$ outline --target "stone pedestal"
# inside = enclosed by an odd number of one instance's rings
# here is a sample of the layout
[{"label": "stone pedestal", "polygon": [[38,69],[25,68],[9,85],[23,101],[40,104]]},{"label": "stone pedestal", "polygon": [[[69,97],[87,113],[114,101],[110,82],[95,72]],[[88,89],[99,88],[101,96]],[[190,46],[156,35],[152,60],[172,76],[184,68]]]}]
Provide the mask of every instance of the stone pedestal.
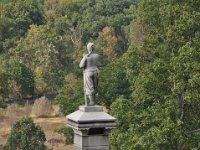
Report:
[{"label": "stone pedestal", "polygon": [[95,105],[97,106],[79,106],[79,110],[67,116],[68,122],[68,126],[72,127],[74,131],[74,150],[109,150],[108,137],[108,133],[109,133],[111,129],[115,128],[116,124],[115,122],[115,118],[104,112],[103,111],[103,106],[99,106]]}]

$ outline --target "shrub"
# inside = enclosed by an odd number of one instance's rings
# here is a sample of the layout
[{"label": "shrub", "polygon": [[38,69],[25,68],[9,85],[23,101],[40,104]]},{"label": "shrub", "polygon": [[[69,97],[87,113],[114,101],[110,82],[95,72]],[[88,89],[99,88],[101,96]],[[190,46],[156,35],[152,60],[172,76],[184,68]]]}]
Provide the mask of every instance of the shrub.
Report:
[{"label": "shrub", "polygon": [[46,141],[45,135],[44,133],[39,126],[34,124],[32,119],[29,117],[25,117],[20,120],[14,123],[14,125],[13,125],[9,136],[7,142],[5,146],[4,144],[3,150],[14,150],[18,149],[23,150],[44,150],[45,148],[44,142]]},{"label": "shrub", "polygon": [[53,110],[52,103],[51,105],[50,101],[44,96],[40,98],[35,101],[33,106],[32,109],[32,114],[36,116],[37,117],[46,117],[50,116]]},{"label": "shrub", "polygon": [[73,144],[73,139],[74,133],[72,128],[68,127],[63,127],[61,128],[56,130],[57,133],[62,134],[65,136],[65,143],[66,145],[70,145]]},{"label": "shrub", "polygon": [[7,106],[8,105],[4,102],[0,100],[0,108],[6,108]]}]

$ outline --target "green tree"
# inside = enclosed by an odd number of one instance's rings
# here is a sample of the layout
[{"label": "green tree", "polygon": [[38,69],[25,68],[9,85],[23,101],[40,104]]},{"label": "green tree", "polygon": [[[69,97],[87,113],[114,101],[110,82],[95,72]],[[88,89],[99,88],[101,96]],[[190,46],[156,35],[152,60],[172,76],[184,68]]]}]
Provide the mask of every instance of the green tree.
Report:
[{"label": "green tree", "polygon": [[60,105],[60,109],[62,113],[66,115],[73,112],[78,109],[78,106],[82,104],[84,104],[84,100],[83,85],[83,81],[79,78],[77,77],[73,74],[68,74],[65,79],[65,81],[64,85],[55,99],[56,100],[54,101]]},{"label": "green tree", "polygon": [[[16,83],[19,88],[19,95],[17,96],[21,97],[31,95],[35,94],[34,93],[34,76],[32,71],[27,67],[23,64],[14,59],[10,59],[7,65],[7,67],[6,71],[8,76],[8,80],[16,82]],[[12,91],[15,93],[11,93],[15,95],[16,94],[15,92],[17,91]],[[13,88],[12,86],[9,88]],[[11,89],[10,89],[11,91],[13,90]],[[12,97],[11,94],[10,96]]]},{"label": "green tree", "polygon": [[62,83],[61,80],[62,79],[61,72],[59,69],[60,65],[60,63],[58,59],[58,51],[55,45],[56,39],[55,35],[50,34],[50,30],[48,26],[44,25],[36,26],[38,25],[32,25],[26,37],[19,40],[16,48],[10,50],[11,55],[12,55],[24,64],[34,71],[36,86],[36,90],[37,92],[50,91],[55,92]]},{"label": "green tree", "polygon": [[0,47],[1,48],[5,51],[6,51],[10,48],[15,46],[17,40],[26,33],[29,28],[30,24],[39,24],[37,25],[44,23],[44,19],[41,8],[42,2],[43,1],[28,0],[30,1],[20,0],[11,0],[13,1],[4,2],[0,2],[0,15],[1,13],[0,21],[1,31],[6,31],[1,38]]},{"label": "green tree", "polygon": [[106,66],[104,70],[100,70],[99,81],[98,95],[97,99],[98,103],[100,103],[108,107],[109,108],[112,103],[120,96],[123,95],[128,98],[130,96],[131,92],[130,88],[130,84],[127,78],[126,72],[125,68],[124,70],[123,68],[125,64],[122,58],[118,59],[117,59],[111,63]]},{"label": "green tree", "polygon": [[4,72],[0,71],[0,84],[1,82],[0,89],[0,108],[5,108],[6,106],[5,99],[8,98],[9,94],[8,79],[7,74]]},{"label": "green tree", "polygon": [[110,113],[118,119],[116,119],[117,127],[114,129],[113,129],[109,135],[109,139],[111,147],[111,149],[115,150],[121,149],[126,150],[126,149],[128,150],[128,148],[127,144],[129,144],[129,133],[127,130],[129,129],[129,125],[131,121],[132,117],[135,114],[131,111],[126,111],[129,110],[134,107],[133,106],[132,102],[134,101],[131,101],[122,96],[118,98],[113,102],[111,106],[111,110]]},{"label": "green tree", "polygon": [[6,60],[6,55],[0,55],[0,65],[1,63],[0,68],[0,84],[1,82],[0,87],[0,103],[2,103],[7,97],[8,99],[9,93],[8,79],[8,75],[6,71],[6,64],[7,58]]},{"label": "green tree", "polygon": [[[163,59],[159,58],[158,59],[152,58],[153,54],[149,53],[148,57],[144,57],[143,53],[136,52],[132,53],[132,57],[130,51],[133,50],[138,51],[135,49],[129,49],[129,54],[124,56],[126,59],[129,55],[129,59],[133,57],[134,55],[138,57],[137,61],[129,62],[127,59],[127,76],[131,76],[130,80],[131,82],[131,89],[133,90],[131,98],[129,100],[125,100],[117,101],[111,105],[111,111],[116,118],[120,120],[121,124],[118,124],[118,130],[121,132],[116,132],[114,131],[111,135],[111,139],[113,143],[112,149],[118,148],[119,149],[158,149],[161,147],[168,147],[167,144],[172,143],[173,139],[167,141],[171,129],[174,127],[170,119],[167,125],[165,120],[162,120],[165,115],[166,118],[169,114],[168,109],[168,101],[165,100],[165,96],[169,95],[169,82],[167,78],[169,75],[168,70],[168,66]],[[121,140],[124,138],[127,140],[122,144],[118,145],[113,139],[117,139]],[[122,104],[126,106],[127,107],[124,108],[126,112],[120,112],[119,110],[123,109]],[[153,43],[149,43],[150,49],[153,48],[152,45]],[[138,63],[138,60],[143,61],[146,61],[146,63],[142,62]],[[124,124],[120,119],[126,120]],[[124,117],[125,113],[129,116]],[[155,49],[157,45],[154,43]],[[144,47],[147,48],[147,43]],[[127,106],[126,105],[130,104],[132,106]],[[114,113],[116,112],[118,108],[118,112]],[[129,145],[128,147],[125,145]]]},{"label": "green tree", "polygon": [[[124,27],[129,25],[133,17],[132,7],[134,4],[134,2],[130,0],[130,1],[125,0],[121,1],[114,1],[109,0],[99,1],[84,1],[62,0],[59,2],[46,0],[44,7],[46,19],[48,24],[56,30],[56,32],[62,35],[67,34],[67,36],[71,38],[74,45],[74,53],[79,53],[78,56],[82,52],[81,49],[83,49],[82,45],[86,43],[90,40],[95,41],[98,37],[100,32],[106,27],[110,27],[113,29],[112,33],[116,44],[111,44],[107,53],[110,53],[110,50],[120,53],[116,55],[122,54],[126,50],[127,46],[127,40],[125,34]],[[101,48],[101,52],[105,49]]]},{"label": "green tree", "polygon": [[14,150],[18,149],[23,150],[33,150],[37,149],[38,150],[42,150],[46,149],[44,144],[46,140],[44,132],[41,129],[38,125],[35,125],[32,119],[28,117],[26,117],[14,123],[13,127],[12,128],[6,144],[4,145],[3,150]]},{"label": "green tree", "polygon": [[0,17],[0,53],[2,53],[4,49],[3,47],[4,45],[4,40],[8,37],[9,31],[12,25],[12,21],[8,18],[4,17]]},{"label": "green tree", "polygon": [[[126,129],[124,133],[116,132],[112,133],[111,138],[113,145],[112,149],[115,149],[118,145],[117,149],[165,149],[199,149],[199,130],[200,126],[199,121],[199,91],[199,75],[198,70],[200,62],[199,61],[199,35],[199,23],[198,18],[200,9],[198,9],[200,4],[198,1],[188,2],[190,1],[149,1],[143,0],[138,2],[138,20],[141,26],[141,40],[138,45],[133,45],[137,48],[130,48],[128,52],[123,56],[129,60],[131,58],[136,59],[126,63],[126,67],[128,79],[130,80],[132,92],[132,98],[130,98],[132,106],[126,109],[128,114],[132,112],[131,119],[127,119],[129,125],[125,127],[119,124],[118,129]],[[123,136],[126,144],[119,145],[112,138],[123,140]],[[124,112],[120,113],[114,112],[113,115],[120,119],[124,116]],[[117,102],[110,107],[114,110],[120,109],[121,103],[116,105]]]}]

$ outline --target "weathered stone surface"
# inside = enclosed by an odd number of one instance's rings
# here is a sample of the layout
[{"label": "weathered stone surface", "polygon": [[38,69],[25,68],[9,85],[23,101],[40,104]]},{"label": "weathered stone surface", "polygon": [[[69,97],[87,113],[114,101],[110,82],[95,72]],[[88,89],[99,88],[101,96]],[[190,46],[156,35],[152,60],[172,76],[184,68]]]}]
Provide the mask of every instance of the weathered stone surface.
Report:
[{"label": "weathered stone surface", "polygon": [[[88,54],[84,54],[82,59],[79,65],[80,67],[84,69],[83,73],[84,85],[85,105],[88,106],[94,106],[95,104],[95,96],[97,92],[98,82],[99,71],[97,67],[98,65],[98,63],[99,55],[94,53],[94,44],[92,43],[88,43],[87,47],[88,51]],[[88,100],[89,98],[89,102]]]},{"label": "weathered stone surface", "polygon": [[78,123],[95,123],[106,122],[104,123],[109,122],[114,122],[115,120],[115,118],[108,114],[104,112],[103,111],[102,107],[100,106],[80,106],[78,111],[76,111],[67,116],[68,121],[72,121]]},{"label": "weathered stone surface", "polygon": [[77,150],[109,150],[108,135],[111,129],[115,128],[116,124],[115,122],[115,118],[105,112],[103,112],[103,108],[104,107],[95,105],[96,106],[80,106],[78,111],[74,112],[67,116],[68,122],[68,126],[72,127],[74,131],[74,149]]},{"label": "weathered stone surface", "polygon": [[79,106],[79,110],[85,112],[102,112],[103,111],[103,107],[101,106],[96,105],[94,106]]}]

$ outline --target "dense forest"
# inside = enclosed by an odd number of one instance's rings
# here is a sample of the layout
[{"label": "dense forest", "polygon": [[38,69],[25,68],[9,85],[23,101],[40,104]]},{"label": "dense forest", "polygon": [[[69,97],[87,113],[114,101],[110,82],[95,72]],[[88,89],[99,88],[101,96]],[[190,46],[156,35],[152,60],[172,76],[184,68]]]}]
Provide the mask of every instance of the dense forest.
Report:
[{"label": "dense forest", "polygon": [[89,41],[95,43],[95,51],[100,54],[100,61],[99,65],[100,73],[100,80],[97,99],[97,103],[106,106],[110,113],[117,118],[117,128],[112,131],[110,135],[110,141],[111,149],[117,150],[200,150],[200,51],[200,0],[194,0],[91,0],[0,0],[0,106],[4,106],[5,101],[12,99],[29,98],[39,95],[52,94],[56,95],[53,101],[60,105],[62,113],[66,115],[76,110],[80,104],[84,104],[83,84],[82,77],[82,70],[78,67],[83,54],[87,52],[86,46]]}]

